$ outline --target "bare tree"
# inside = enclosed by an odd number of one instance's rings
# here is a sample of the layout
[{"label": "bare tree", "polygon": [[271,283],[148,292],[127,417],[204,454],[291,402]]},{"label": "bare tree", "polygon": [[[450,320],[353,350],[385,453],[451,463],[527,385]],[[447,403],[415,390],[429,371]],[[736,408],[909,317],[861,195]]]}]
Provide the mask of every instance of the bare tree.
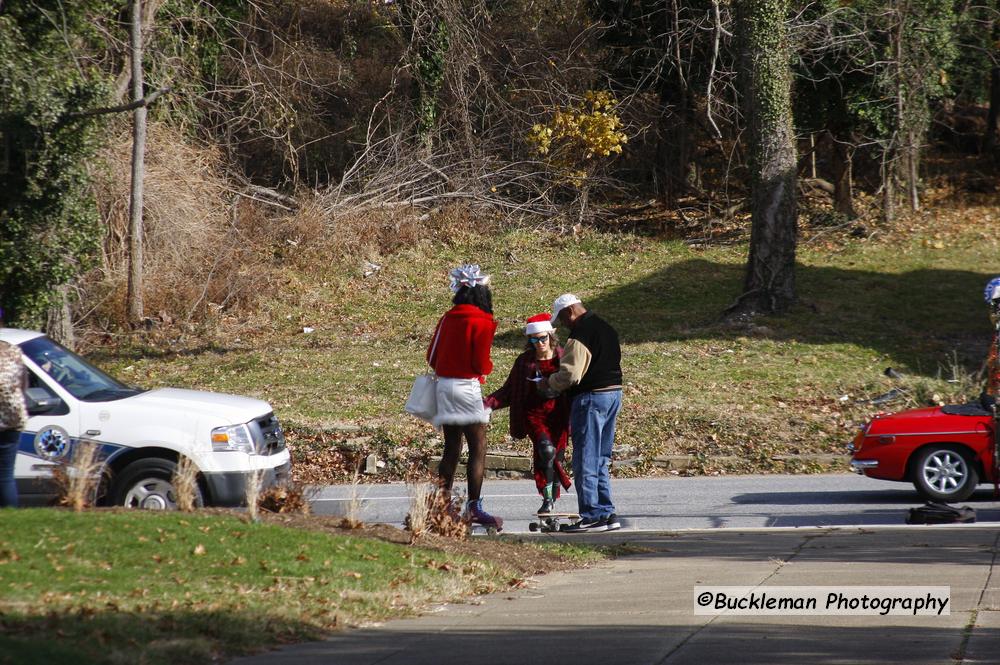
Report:
[{"label": "bare tree", "polygon": [[127,293],[127,312],[129,322],[134,326],[139,324],[143,316],[142,282],[143,260],[143,221],[142,217],[144,161],[147,110],[145,104],[139,104],[144,98],[142,56],[142,0],[132,0],[131,14],[130,51],[133,102],[138,104],[133,112],[133,135],[132,168],[130,199],[129,245],[129,267]]},{"label": "bare tree", "polygon": [[744,115],[747,126],[751,172],[752,223],[750,247],[743,293],[729,311],[733,316],[783,312],[795,299],[795,254],[797,241],[796,156],[791,114],[789,53],[786,24],[789,0],[740,0],[736,5]]}]

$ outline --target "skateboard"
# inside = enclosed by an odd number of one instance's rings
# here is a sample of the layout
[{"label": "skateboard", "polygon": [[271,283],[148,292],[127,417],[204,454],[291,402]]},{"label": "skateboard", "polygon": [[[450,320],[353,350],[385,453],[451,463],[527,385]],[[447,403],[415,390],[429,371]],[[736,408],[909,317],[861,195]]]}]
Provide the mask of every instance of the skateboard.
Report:
[{"label": "skateboard", "polygon": [[563,519],[570,520],[579,519],[579,515],[575,513],[563,512],[554,512],[537,516],[539,521],[534,521],[529,523],[528,527],[531,532],[539,531],[543,533],[559,532],[562,526],[561,522]]}]

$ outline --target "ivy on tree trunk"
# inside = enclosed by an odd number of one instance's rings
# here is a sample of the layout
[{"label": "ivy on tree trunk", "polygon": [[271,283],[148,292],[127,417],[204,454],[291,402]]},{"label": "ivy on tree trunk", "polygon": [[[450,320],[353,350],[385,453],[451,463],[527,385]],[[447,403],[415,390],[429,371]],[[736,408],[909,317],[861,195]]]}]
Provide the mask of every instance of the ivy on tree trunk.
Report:
[{"label": "ivy on tree trunk", "polygon": [[796,160],[790,101],[790,62],[785,21],[788,9],[788,0],[741,0],[736,3],[737,15],[736,23],[740,48],[740,71],[744,116],[747,127],[748,149],[750,160],[752,225],[750,246],[743,293],[728,312],[733,315],[751,315],[759,313],[781,313],[795,301],[795,254],[797,241]]}]

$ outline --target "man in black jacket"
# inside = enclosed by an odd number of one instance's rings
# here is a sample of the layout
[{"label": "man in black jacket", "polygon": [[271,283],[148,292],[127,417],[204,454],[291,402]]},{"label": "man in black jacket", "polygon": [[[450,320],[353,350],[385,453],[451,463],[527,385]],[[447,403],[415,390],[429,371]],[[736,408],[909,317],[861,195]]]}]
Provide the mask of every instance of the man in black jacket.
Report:
[{"label": "man in black jacket", "polygon": [[563,294],[553,303],[552,324],[560,323],[571,330],[558,371],[542,382],[542,389],[567,392],[571,400],[570,422],[573,446],[573,472],[581,520],[568,527],[569,531],[606,531],[621,528],[611,496],[609,471],[615,432],[616,418],[621,406],[622,380],[620,342],[616,330],[601,318],[585,309],[579,298],[572,294]]}]

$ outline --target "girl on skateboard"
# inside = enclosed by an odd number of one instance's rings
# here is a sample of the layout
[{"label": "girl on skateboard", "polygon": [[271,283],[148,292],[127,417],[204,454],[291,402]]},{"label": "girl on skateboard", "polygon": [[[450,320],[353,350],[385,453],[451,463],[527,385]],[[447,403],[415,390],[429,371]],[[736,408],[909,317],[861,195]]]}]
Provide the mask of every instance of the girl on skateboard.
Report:
[{"label": "girl on skateboard", "polygon": [[528,436],[533,443],[534,475],[536,486],[544,500],[537,514],[543,516],[554,512],[554,503],[560,493],[560,487],[569,489],[571,482],[562,462],[568,439],[569,423],[569,404],[566,396],[551,392],[543,392],[540,388],[541,380],[558,370],[563,350],[559,344],[548,314],[542,313],[529,318],[525,329],[526,341],[525,351],[517,358],[503,386],[483,400],[486,408],[494,410],[510,407],[510,435],[517,440]]}]

